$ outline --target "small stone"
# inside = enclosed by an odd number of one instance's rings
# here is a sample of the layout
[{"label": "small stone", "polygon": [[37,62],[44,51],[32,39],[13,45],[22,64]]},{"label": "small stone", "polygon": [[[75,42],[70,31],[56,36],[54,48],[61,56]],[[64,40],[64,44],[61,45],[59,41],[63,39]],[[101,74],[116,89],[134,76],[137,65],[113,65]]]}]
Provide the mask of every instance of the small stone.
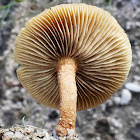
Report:
[{"label": "small stone", "polygon": [[123,6],[122,1],[118,1],[116,5],[117,8],[122,8]]},{"label": "small stone", "polygon": [[23,97],[19,95],[15,95],[12,100],[14,103],[19,101],[22,102],[24,101]]},{"label": "small stone", "polygon": [[27,92],[26,91],[25,88],[20,88],[20,92],[23,93]]},{"label": "small stone", "polygon": [[19,102],[15,103],[17,104],[12,104],[11,107],[12,110],[22,110],[23,107],[21,103]]},{"label": "small stone", "polygon": [[107,119],[102,119],[98,121],[97,122],[95,127],[96,131],[96,132],[101,133],[108,133],[110,131],[110,127],[109,123]]},{"label": "small stone", "polygon": [[5,125],[10,126],[14,124],[15,122],[15,116],[13,112],[7,111],[9,112],[4,112],[4,114],[5,118],[3,118]]},{"label": "small stone", "polygon": [[113,100],[115,105],[119,105],[121,101],[121,98],[119,97],[114,97]]},{"label": "small stone", "polygon": [[56,119],[60,116],[58,114],[55,110],[53,111],[49,114],[49,118],[53,120],[54,119]]},{"label": "small stone", "polygon": [[131,46],[134,46],[135,42],[135,40],[131,39],[130,42]]},{"label": "small stone", "polygon": [[23,139],[24,137],[24,135],[20,132],[15,132],[14,136],[16,140],[17,139]]},{"label": "small stone", "polygon": [[140,76],[136,75],[134,75],[134,79],[137,81],[139,81],[140,80]]},{"label": "small stone", "polygon": [[56,133],[56,130],[53,130],[52,137],[53,135],[54,139],[58,139],[58,137]]},{"label": "small stone", "polygon": [[108,107],[112,107],[113,105],[113,101],[110,99],[109,98],[106,102],[106,106]]},{"label": "small stone", "polygon": [[20,91],[18,90],[20,89],[19,86],[14,86],[14,88],[13,86],[11,90],[14,92]]},{"label": "small stone", "polygon": [[12,92],[11,90],[6,90],[5,95],[7,96],[5,97],[11,96]]},{"label": "small stone", "polygon": [[125,88],[132,92],[136,93],[140,93],[140,85],[133,83],[126,83],[125,86]]},{"label": "small stone", "polygon": [[132,113],[133,116],[140,116],[140,112],[134,111]]},{"label": "small stone", "polygon": [[103,112],[104,111],[106,110],[106,105],[105,104],[101,104],[101,108]]},{"label": "small stone", "polygon": [[101,137],[97,136],[96,139],[97,140],[101,140]]},{"label": "small stone", "polygon": [[140,124],[137,124],[133,129],[132,127],[130,131],[132,136],[133,137],[137,139],[140,139]]},{"label": "small stone", "polygon": [[9,137],[11,138],[14,134],[15,133],[8,131],[10,132],[5,133],[5,136],[6,138]]},{"label": "small stone", "polygon": [[69,136],[73,136],[75,132],[74,129],[68,129],[68,134]]},{"label": "small stone", "polygon": [[130,30],[131,28],[131,22],[129,21],[127,22],[126,23],[126,30]]},{"label": "small stone", "polygon": [[93,114],[93,119],[97,119],[97,114]]},{"label": "small stone", "polygon": [[122,122],[121,124],[120,120],[112,118],[109,118],[110,121],[114,127],[118,128],[122,128]]},{"label": "small stone", "polygon": [[123,135],[125,134],[119,134],[114,137],[118,140],[126,140],[125,136]]},{"label": "small stone", "polygon": [[36,4],[34,4],[31,6],[31,10],[36,10],[38,8]]},{"label": "small stone", "polygon": [[133,61],[131,64],[131,67],[135,67],[135,63]]},{"label": "small stone", "polygon": [[120,104],[122,105],[126,105],[131,101],[132,97],[131,92],[129,90],[125,89],[122,90],[122,91]]}]

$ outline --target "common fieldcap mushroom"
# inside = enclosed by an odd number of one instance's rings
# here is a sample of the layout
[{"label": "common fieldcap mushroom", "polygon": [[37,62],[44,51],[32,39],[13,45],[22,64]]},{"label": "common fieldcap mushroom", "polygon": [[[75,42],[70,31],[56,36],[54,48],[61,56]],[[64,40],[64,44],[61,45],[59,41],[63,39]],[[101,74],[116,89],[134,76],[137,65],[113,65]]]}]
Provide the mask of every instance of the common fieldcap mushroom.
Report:
[{"label": "common fieldcap mushroom", "polygon": [[18,77],[24,87],[36,100],[45,105],[60,110],[60,119],[56,129],[56,131],[59,136],[63,136],[67,135],[69,129],[75,131],[76,111],[92,108],[106,101],[115,91],[121,87],[129,72],[131,60],[131,46],[127,36],[124,31],[114,18],[107,12],[94,6],[83,4],[64,4],[62,5],[56,6],[46,10],[40,14],[26,22],[25,27],[20,32],[17,38],[14,54],[14,60],[20,64],[20,66],[17,71]]}]

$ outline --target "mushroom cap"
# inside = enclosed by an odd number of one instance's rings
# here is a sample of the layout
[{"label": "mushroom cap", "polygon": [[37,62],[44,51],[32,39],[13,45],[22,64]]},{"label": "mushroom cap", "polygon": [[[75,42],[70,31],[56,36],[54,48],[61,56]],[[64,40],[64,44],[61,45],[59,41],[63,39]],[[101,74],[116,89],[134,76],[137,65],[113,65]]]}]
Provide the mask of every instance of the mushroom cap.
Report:
[{"label": "mushroom cap", "polygon": [[59,87],[57,77],[57,69],[58,61],[63,58],[68,57],[74,59],[77,65],[76,79],[77,89],[77,111],[86,109],[94,107],[102,103],[108,99],[115,91],[121,87],[129,72],[132,55],[131,52],[131,46],[129,42],[128,38],[124,31],[121,27],[117,22],[115,18],[111,16],[108,12],[94,6],[83,4],[66,4],[56,6],[46,10],[40,14],[26,22],[25,27],[20,32],[17,38],[15,47],[14,56],[15,61],[19,63],[20,67],[18,68],[17,73],[18,77],[22,84],[25,88],[36,100],[45,105],[52,108],[59,109],[59,103],[60,99],[59,94]]}]

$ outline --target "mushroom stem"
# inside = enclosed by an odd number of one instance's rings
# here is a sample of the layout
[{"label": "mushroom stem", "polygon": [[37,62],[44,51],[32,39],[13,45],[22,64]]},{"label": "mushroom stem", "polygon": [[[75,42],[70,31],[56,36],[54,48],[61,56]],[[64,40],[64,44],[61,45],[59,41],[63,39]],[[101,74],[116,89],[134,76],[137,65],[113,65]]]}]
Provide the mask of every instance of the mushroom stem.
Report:
[{"label": "mushroom stem", "polygon": [[76,114],[77,95],[77,90],[75,78],[76,74],[77,67],[75,61],[72,59],[68,58],[64,58],[60,60],[58,64],[58,70],[57,68],[58,74],[58,78],[60,94],[60,119],[58,124],[56,127],[56,131],[57,135],[62,136],[62,137],[67,135],[69,130],[73,131],[73,134],[75,134],[75,130]]}]

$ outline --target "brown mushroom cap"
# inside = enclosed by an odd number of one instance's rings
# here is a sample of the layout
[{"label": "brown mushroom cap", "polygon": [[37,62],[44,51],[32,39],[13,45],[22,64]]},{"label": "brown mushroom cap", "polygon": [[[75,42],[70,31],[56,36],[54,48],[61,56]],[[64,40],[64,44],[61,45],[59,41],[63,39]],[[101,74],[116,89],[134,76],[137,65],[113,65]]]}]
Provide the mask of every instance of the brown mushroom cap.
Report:
[{"label": "brown mushroom cap", "polygon": [[19,79],[25,88],[36,100],[45,105],[59,110],[59,89],[57,77],[57,71],[58,61],[66,57],[74,59],[77,65],[76,81],[77,85],[78,94],[77,99],[77,111],[86,109],[94,107],[102,103],[108,99],[115,91],[121,87],[128,74],[130,68],[131,58],[131,46],[127,37],[124,31],[113,17],[107,12],[101,9],[94,6],[83,4],[71,4],[67,5],[62,5],[56,6],[46,10],[37,16],[31,19],[26,23],[26,27],[21,30],[16,41],[15,54],[15,61],[21,64],[17,72]]}]

